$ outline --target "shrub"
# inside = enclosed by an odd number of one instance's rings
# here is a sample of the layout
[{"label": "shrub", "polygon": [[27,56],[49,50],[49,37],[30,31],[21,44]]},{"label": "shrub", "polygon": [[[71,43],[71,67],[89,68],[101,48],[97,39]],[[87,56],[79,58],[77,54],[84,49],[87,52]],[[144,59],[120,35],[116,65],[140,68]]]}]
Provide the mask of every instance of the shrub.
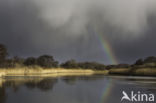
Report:
[{"label": "shrub", "polygon": [[61,67],[66,68],[79,68],[78,63],[76,61],[72,59],[73,60],[66,61],[66,62],[61,64]]},{"label": "shrub", "polygon": [[33,57],[31,57],[27,58],[24,62],[24,65],[29,66],[37,65],[37,59]]},{"label": "shrub", "polygon": [[8,55],[6,47],[2,44],[0,44],[0,62],[6,61],[5,60],[7,55]]},{"label": "shrub", "polygon": [[85,69],[91,69],[100,70],[104,70],[106,66],[102,64],[95,62],[86,62],[82,63],[79,63],[79,67]]},{"label": "shrub", "polygon": [[0,67],[4,67],[5,65],[5,60],[8,54],[7,51],[6,47],[2,44],[0,44]]},{"label": "shrub", "polygon": [[134,65],[143,65],[144,63],[145,62],[141,59],[138,59],[135,63]]},{"label": "shrub", "polygon": [[128,64],[117,64],[119,65],[115,65],[114,68],[129,68],[131,66]]},{"label": "shrub", "polygon": [[[25,59],[17,56],[16,56],[12,58],[12,61],[16,64],[23,65],[25,61]],[[33,57],[32,56],[32,58],[33,58]]]},{"label": "shrub", "polygon": [[152,56],[148,57],[144,60],[144,63],[156,63],[156,57]]},{"label": "shrub", "polygon": [[58,62],[56,61],[54,61],[53,56],[45,55],[40,56],[37,60],[37,63],[39,66],[49,68],[54,67],[58,67]]}]

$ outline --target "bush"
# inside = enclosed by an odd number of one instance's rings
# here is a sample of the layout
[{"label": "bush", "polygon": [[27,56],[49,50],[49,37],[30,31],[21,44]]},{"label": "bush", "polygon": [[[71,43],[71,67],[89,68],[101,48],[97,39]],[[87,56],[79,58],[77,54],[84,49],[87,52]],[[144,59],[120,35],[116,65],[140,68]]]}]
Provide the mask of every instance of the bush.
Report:
[{"label": "bush", "polygon": [[0,67],[4,67],[5,66],[5,62],[7,61],[5,61],[8,54],[7,51],[6,47],[2,44],[0,44]]},{"label": "bush", "polygon": [[135,63],[134,65],[143,65],[144,63],[145,62],[141,59],[138,59]]},{"label": "bush", "polygon": [[79,68],[78,63],[76,61],[72,59],[73,60],[66,61],[66,62],[61,64],[61,67],[66,68]]},{"label": "bush", "polygon": [[119,65],[115,65],[114,68],[129,68],[131,66],[128,64],[117,64]]},{"label": "bush", "polygon": [[37,65],[37,59],[33,57],[31,57],[27,58],[24,62],[24,65],[29,66]]},{"label": "bush", "polygon": [[108,69],[116,68],[116,65],[108,65],[107,64],[106,69],[110,70]]},{"label": "bush", "polygon": [[74,60],[70,60],[66,62],[62,64],[61,63],[61,67],[66,68],[75,68],[88,69],[102,70],[104,70],[106,66],[102,64],[95,62],[84,62],[78,63]]},{"label": "bush", "polygon": [[102,64],[94,62],[86,62],[82,63],[79,63],[79,67],[85,69],[91,69],[100,70],[104,70],[106,66]]},{"label": "bush", "polygon": [[53,56],[45,55],[40,56],[37,60],[37,64],[42,67],[49,68],[54,67],[58,67],[58,62],[56,61],[54,61]]},{"label": "bush", "polygon": [[17,56],[16,56],[12,58],[12,61],[16,64],[23,65],[25,61],[25,59]]},{"label": "bush", "polygon": [[6,58],[7,54],[8,55],[6,47],[2,44],[0,44],[0,62],[4,62]]},{"label": "bush", "polygon": [[156,63],[156,57],[152,56],[148,57],[144,60],[144,63]]}]

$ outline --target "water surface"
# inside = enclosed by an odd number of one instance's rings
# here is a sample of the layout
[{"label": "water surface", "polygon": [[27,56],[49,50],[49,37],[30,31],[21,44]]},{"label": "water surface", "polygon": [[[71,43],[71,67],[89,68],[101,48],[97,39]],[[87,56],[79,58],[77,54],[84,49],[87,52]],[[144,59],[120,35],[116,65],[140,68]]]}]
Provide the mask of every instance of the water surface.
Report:
[{"label": "water surface", "polygon": [[[34,77],[8,77],[1,80],[0,81],[0,103],[132,103],[125,100],[121,102],[121,97],[123,96],[122,91],[124,91],[129,94],[131,91],[145,93],[149,94],[150,93],[156,94],[156,79],[154,78],[134,77],[136,78],[130,77],[116,77],[108,76],[97,75],[93,76],[70,76],[53,78],[47,77],[48,78]],[[143,102],[138,102],[141,103],[145,103]]]}]

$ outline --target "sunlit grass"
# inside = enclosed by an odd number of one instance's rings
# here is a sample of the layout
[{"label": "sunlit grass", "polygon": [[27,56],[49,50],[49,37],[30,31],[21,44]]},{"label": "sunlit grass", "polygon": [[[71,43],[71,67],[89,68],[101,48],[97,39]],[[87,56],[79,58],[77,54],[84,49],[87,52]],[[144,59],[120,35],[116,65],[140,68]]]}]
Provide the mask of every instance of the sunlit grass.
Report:
[{"label": "sunlit grass", "polygon": [[39,75],[44,76],[58,76],[73,75],[85,75],[100,74],[108,74],[108,71],[106,70],[100,70],[102,71],[87,69],[83,69],[75,68],[71,69],[57,68],[49,68],[33,67],[18,67],[14,68],[1,68],[0,71],[0,76],[21,76],[25,75],[30,76],[35,76]]},{"label": "sunlit grass", "polygon": [[36,66],[34,67],[24,67],[8,68],[1,68],[0,71],[0,77],[5,76],[44,76],[49,77],[47,76],[51,77],[66,76],[71,76],[90,75],[97,74],[112,75],[112,74],[119,75],[143,75],[152,76],[156,76],[156,68],[113,68],[109,70],[97,70],[87,69],[73,68],[69,69],[61,68],[43,68]]}]

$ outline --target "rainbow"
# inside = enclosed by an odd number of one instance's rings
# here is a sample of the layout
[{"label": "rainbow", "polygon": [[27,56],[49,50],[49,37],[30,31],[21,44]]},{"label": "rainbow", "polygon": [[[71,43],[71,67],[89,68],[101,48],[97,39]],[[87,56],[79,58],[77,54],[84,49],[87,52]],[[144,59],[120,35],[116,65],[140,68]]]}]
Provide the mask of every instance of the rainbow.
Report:
[{"label": "rainbow", "polygon": [[107,59],[108,59],[110,64],[118,64],[117,60],[118,61],[116,58],[112,48],[111,44],[106,37],[107,36],[102,35],[101,33],[97,32],[98,31],[94,29],[93,31],[93,28],[91,32],[97,37],[97,38],[100,43],[101,46],[103,51],[107,57]]},{"label": "rainbow", "polygon": [[111,64],[117,64],[118,63],[116,58],[113,52],[113,50],[110,43],[109,42],[106,38],[106,36],[105,38],[103,34],[102,36],[99,32],[99,34],[97,34],[99,40],[102,46],[103,50],[106,54],[108,59]]},{"label": "rainbow", "polygon": [[[114,52],[113,51],[111,44],[106,37],[107,36],[101,35],[103,34],[99,32],[95,29],[91,29],[91,33],[93,33],[95,35],[101,46],[103,51],[105,54],[110,64],[118,64],[118,61],[116,57]],[[111,91],[112,93],[113,85],[113,81],[111,80],[105,80],[104,83],[104,87],[102,91],[102,95],[101,98],[100,103],[106,103],[107,100],[110,95]]]},{"label": "rainbow", "polygon": [[103,90],[102,89],[102,94],[101,99],[99,103],[106,103],[110,96],[111,92],[113,88],[113,84],[112,80],[106,80],[105,82],[104,80],[104,85],[105,83]]}]

